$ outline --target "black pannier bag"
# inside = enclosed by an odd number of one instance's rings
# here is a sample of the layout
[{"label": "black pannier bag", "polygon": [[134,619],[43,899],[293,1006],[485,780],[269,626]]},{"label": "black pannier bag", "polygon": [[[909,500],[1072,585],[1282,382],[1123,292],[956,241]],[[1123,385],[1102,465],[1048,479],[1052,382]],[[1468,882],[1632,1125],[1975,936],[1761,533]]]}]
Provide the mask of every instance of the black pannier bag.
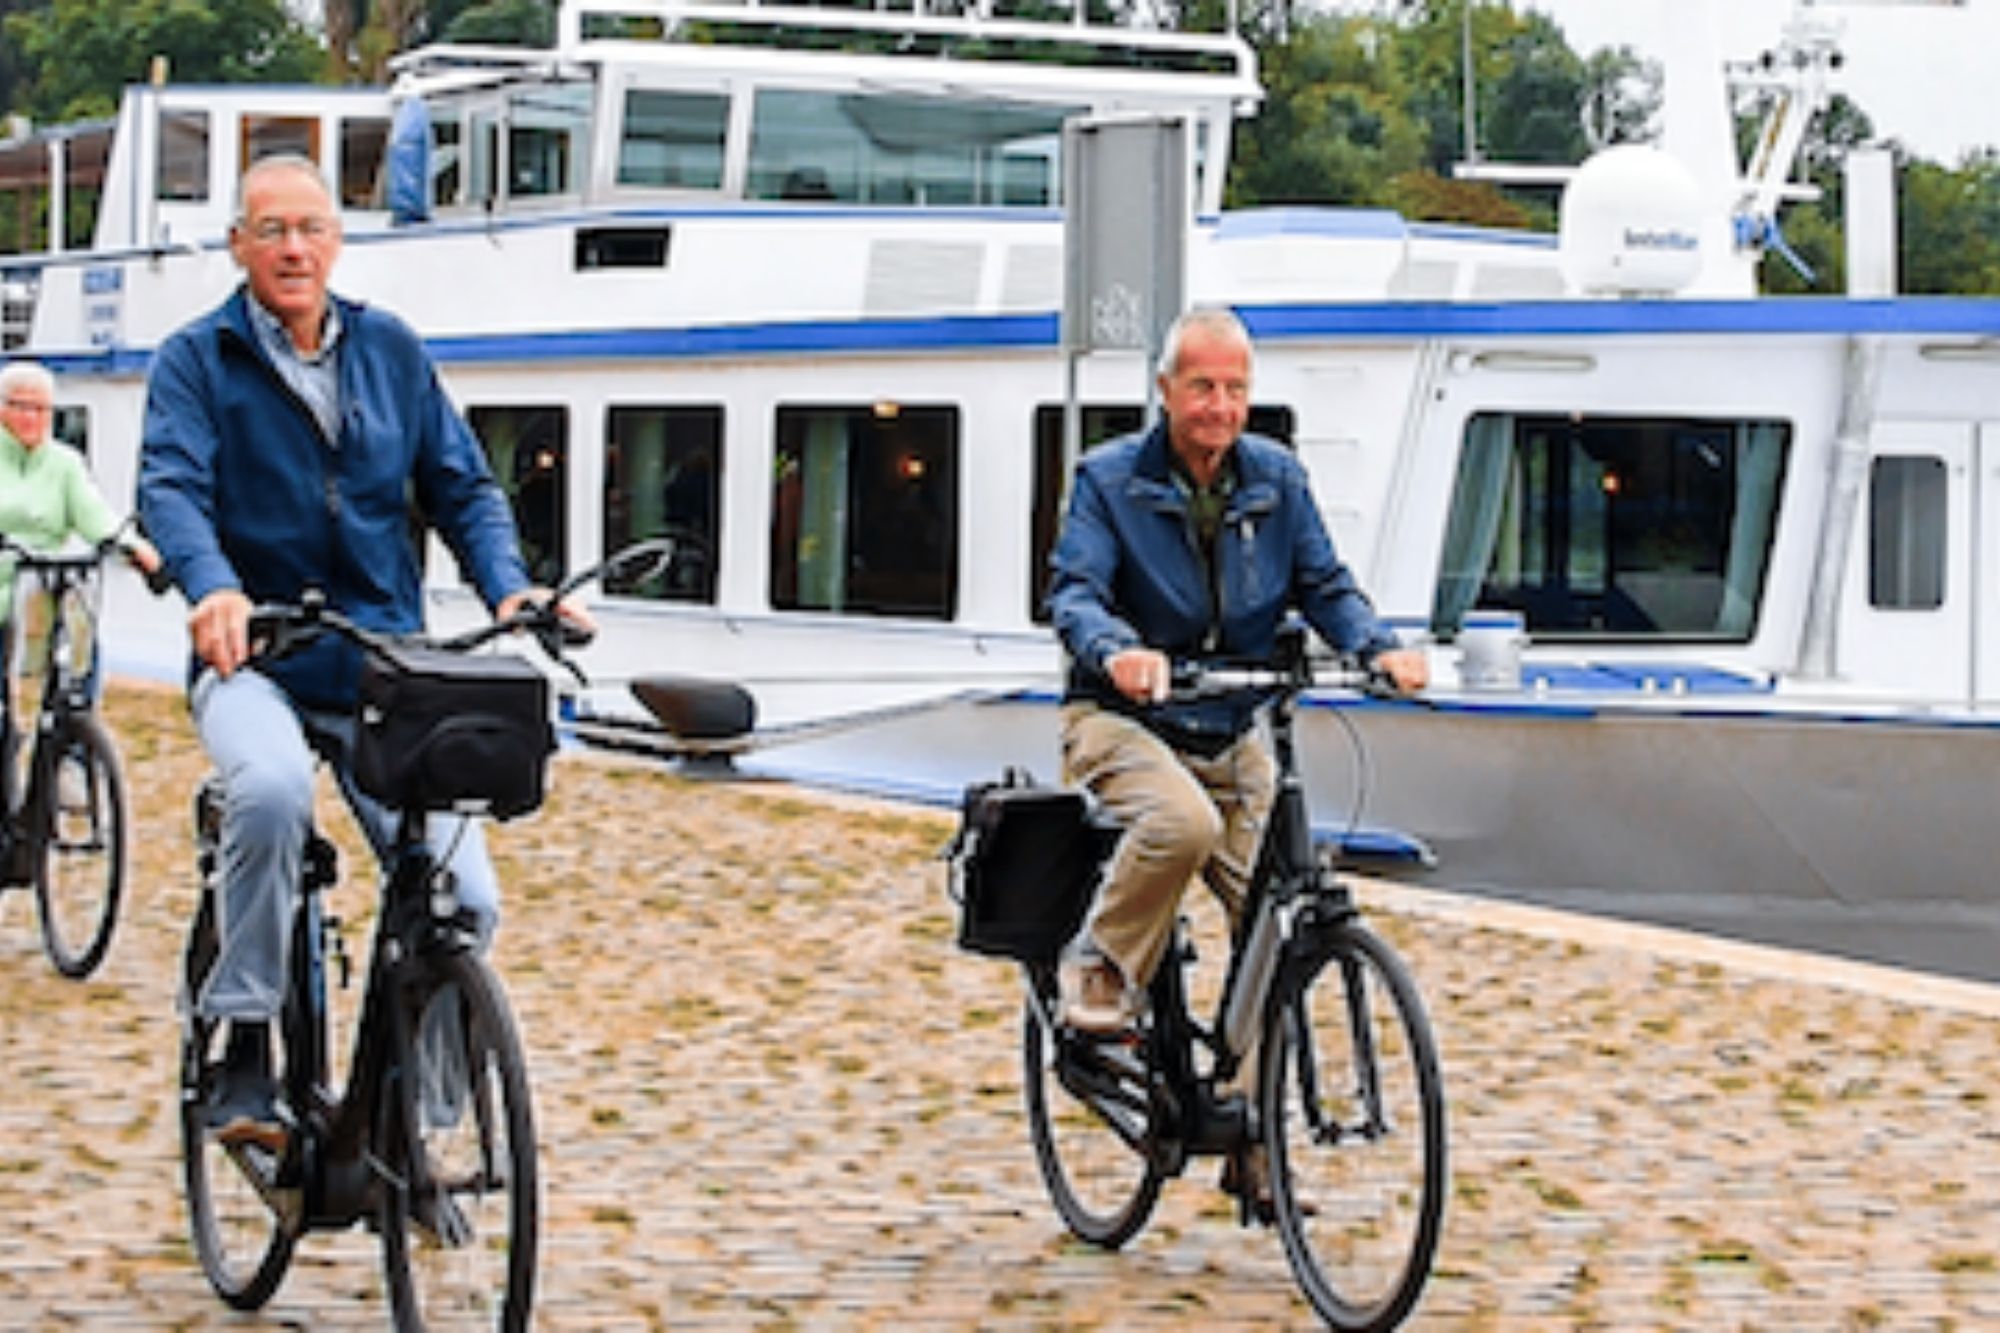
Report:
[{"label": "black pannier bag", "polygon": [[961,907],[959,946],[968,951],[1031,963],[1052,963],[1080,926],[1089,907],[1101,869],[1121,831],[1098,814],[1093,800],[1081,790],[1041,786],[1022,769],[1009,768],[1000,781],[975,784],[965,789],[958,833],[947,849],[952,895]]},{"label": "black pannier bag", "polygon": [[393,807],[433,810],[472,808],[504,820],[535,810],[543,800],[548,758],[555,748],[547,680],[535,665],[521,657],[503,654],[467,654],[438,649],[397,647],[392,656],[369,653],[361,677],[353,768],[362,791]]}]

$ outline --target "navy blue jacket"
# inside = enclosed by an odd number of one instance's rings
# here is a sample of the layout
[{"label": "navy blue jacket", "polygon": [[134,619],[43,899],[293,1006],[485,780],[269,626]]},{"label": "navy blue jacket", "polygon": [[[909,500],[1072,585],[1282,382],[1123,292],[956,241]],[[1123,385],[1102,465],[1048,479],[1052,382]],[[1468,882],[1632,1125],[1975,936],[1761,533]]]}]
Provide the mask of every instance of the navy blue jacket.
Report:
[{"label": "navy blue jacket", "polygon": [[[308,409],[273,367],[250,321],[247,289],[240,288],[219,307],[168,337],[150,371],[138,481],[138,506],[146,531],[191,606],[218,589],[237,588],[255,602],[294,602],[308,586],[322,589],[330,604],[368,628],[405,633],[423,628],[421,569],[412,512],[436,527],[489,608],[531,582],[519,552],[512,514],[476,440],[441,388],[431,361],[414,332],[395,315],[336,298],[341,328],[338,357],[342,410],[338,441],[328,442]],[[345,709],[353,704],[360,661],[352,646],[330,634],[292,657],[263,666],[298,703]]]},{"label": "navy blue jacket", "polygon": [[1125,649],[1148,646],[1178,660],[1206,657],[1266,658],[1287,613],[1296,609],[1335,649],[1368,658],[1396,644],[1332,545],[1299,460],[1280,443],[1246,434],[1231,449],[1237,480],[1216,539],[1220,606],[1213,604],[1207,572],[1183,494],[1173,478],[1167,429],[1161,424],[1092,449],[1078,464],[1062,534],[1053,553],[1048,608],[1070,661],[1066,695],[1140,717],[1170,742],[1190,748],[1218,750],[1250,724],[1256,700],[1224,698],[1142,709],[1115,691],[1104,668],[1108,658]]}]

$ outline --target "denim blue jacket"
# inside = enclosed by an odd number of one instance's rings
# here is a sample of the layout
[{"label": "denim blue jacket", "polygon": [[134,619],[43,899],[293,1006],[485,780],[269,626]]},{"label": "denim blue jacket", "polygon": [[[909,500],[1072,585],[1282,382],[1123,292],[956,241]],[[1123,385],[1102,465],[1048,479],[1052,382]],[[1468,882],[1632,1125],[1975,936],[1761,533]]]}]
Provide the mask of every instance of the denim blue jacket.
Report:
[{"label": "denim blue jacket", "polygon": [[1237,477],[1216,542],[1220,606],[1212,605],[1209,580],[1183,496],[1172,475],[1165,424],[1109,442],[1089,452],[1078,464],[1063,532],[1052,555],[1048,608],[1070,662],[1066,695],[1141,717],[1154,731],[1184,748],[1219,750],[1249,725],[1255,700],[1222,698],[1143,709],[1118,694],[1105,672],[1106,659],[1127,648],[1149,646],[1176,660],[1204,657],[1264,658],[1288,612],[1296,609],[1333,648],[1367,658],[1396,644],[1332,545],[1299,460],[1278,442],[1244,434],[1231,450]]},{"label": "denim blue jacket", "polygon": [[[404,322],[387,312],[339,299],[341,419],[337,440],[329,440],[269,360],[251,325],[247,291],[241,288],[219,307],[165,340],[151,366],[138,477],[138,507],[148,535],[191,606],[218,588],[238,588],[255,602],[294,602],[308,586],[324,590],[330,604],[370,629],[407,633],[423,626],[421,567],[413,514],[434,525],[489,608],[529,584],[510,509],[477,441],[445,395],[420,340]],[[329,634],[295,655],[263,667],[296,701],[342,710],[353,704],[360,661],[351,644]]]}]

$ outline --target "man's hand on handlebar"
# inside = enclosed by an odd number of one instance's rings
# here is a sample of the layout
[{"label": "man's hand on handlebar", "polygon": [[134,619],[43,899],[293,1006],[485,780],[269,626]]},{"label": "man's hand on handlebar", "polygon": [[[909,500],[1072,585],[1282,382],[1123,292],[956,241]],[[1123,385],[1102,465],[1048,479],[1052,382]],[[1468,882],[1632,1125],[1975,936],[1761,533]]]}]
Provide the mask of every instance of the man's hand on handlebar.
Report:
[{"label": "man's hand on handlebar", "polygon": [[[573,627],[580,641],[587,642],[596,635],[597,625],[587,608],[572,598],[565,598],[556,604],[555,611],[566,628]],[[496,621],[505,622],[510,620],[529,605],[545,605],[553,595],[549,589],[541,587],[529,587],[510,595],[501,602],[494,613]]]},{"label": "man's hand on handlebar", "polygon": [[1165,655],[1154,650],[1141,647],[1119,651],[1105,660],[1105,670],[1113,684],[1123,695],[1139,704],[1156,704],[1166,701],[1172,682],[1171,664]]},{"label": "man's hand on handlebar", "polygon": [[239,589],[223,588],[207,594],[193,607],[188,619],[190,639],[197,657],[225,680],[251,657],[249,627],[253,604]]},{"label": "man's hand on handlebar", "polygon": [[1402,694],[1415,694],[1426,688],[1429,682],[1428,658],[1421,649],[1404,648],[1383,651],[1372,660],[1371,669]]}]

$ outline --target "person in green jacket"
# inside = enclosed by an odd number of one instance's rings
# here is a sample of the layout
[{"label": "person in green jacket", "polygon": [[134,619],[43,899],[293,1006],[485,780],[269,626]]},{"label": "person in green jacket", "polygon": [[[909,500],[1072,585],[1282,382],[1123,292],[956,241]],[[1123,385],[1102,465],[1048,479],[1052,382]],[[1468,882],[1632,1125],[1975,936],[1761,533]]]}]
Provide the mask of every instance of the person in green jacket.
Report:
[{"label": "person in green jacket", "polygon": [[[95,484],[79,451],[52,437],[54,377],[42,364],[18,359],[0,368],[0,532],[33,551],[56,551],[74,537],[94,544],[114,535],[122,525]],[[7,688],[0,690],[0,724],[9,743],[7,757],[11,762],[13,741],[12,666],[31,673],[41,669],[34,652],[37,622],[44,636],[50,607],[18,607],[14,561],[0,558],[0,665],[7,668]],[[125,544],[129,559],[148,575],[158,571],[161,558],[150,544],[135,536]],[[26,651],[15,643],[17,627],[28,632]]]}]

